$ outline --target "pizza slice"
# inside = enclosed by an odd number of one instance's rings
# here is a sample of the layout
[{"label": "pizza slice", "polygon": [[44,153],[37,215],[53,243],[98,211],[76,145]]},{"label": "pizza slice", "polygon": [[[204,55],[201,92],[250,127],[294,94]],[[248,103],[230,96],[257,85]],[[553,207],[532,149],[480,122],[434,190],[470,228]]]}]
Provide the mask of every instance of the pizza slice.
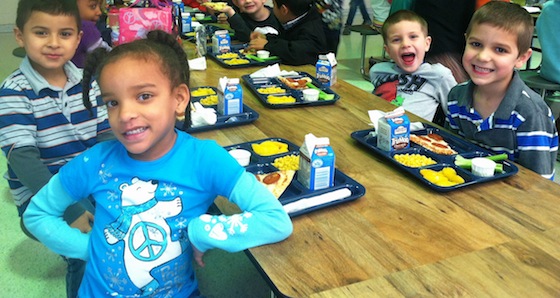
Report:
[{"label": "pizza slice", "polygon": [[227,3],[225,2],[205,2],[201,4],[213,10],[220,11],[224,9],[227,5]]},{"label": "pizza slice", "polygon": [[281,171],[272,172],[264,174],[255,174],[256,178],[260,182],[278,199],[284,192],[288,187],[293,179],[295,172],[294,170],[285,170]]},{"label": "pizza slice", "polygon": [[287,78],[282,76],[278,76],[278,79],[283,83],[290,88],[295,89],[306,89],[307,87],[307,83],[312,81],[309,77],[293,78]]},{"label": "pizza slice", "polygon": [[432,133],[425,135],[420,135],[410,134],[410,140],[415,143],[437,154],[446,155],[453,155],[458,153],[451,148],[451,147],[441,136],[437,134]]}]

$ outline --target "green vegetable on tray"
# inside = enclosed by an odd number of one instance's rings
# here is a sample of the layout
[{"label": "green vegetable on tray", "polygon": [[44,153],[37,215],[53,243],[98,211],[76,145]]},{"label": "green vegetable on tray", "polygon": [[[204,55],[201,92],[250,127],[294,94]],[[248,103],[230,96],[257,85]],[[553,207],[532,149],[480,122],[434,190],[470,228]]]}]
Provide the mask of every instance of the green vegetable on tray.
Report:
[{"label": "green vegetable on tray", "polygon": [[[472,159],[468,159],[463,157],[459,155],[456,155],[454,164],[465,169],[470,170],[472,166]],[[508,156],[507,156],[506,152],[501,154],[483,157],[492,160],[496,162],[506,160]],[[495,171],[501,173],[503,173],[503,164],[497,163],[496,164]]]},{"label": "green vegetable on tray", "polygon": [[319,99],[324,100],[333,100],[334,98],[334,94],[329,94],[325,92],[311,82],[307,82],[306,85],[310,88],[319,90]]}]

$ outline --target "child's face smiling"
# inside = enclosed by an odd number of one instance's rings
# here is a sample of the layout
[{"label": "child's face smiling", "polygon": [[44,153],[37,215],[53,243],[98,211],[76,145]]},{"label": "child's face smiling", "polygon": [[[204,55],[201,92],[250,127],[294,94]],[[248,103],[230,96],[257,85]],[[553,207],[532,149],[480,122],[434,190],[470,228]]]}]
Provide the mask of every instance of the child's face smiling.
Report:
[{"label": "child's face smiling", "polygon": [[189,99],[189,93],[188,88],[185,84],[172,88],[168,77],[162,72],[158,63],[153,57],[146,60],[133,57],[125,57],[106,65],[101,72],[99,80],[103,100],[107,106],[109,122],[116,137],[126,148],[129,153],[134,159],[147,161],[158,159],[170,151],[175,142],[177,134],[174,130],[176,115],[184,112]]},{"label": "child's face smiling", "polygon": [[404,20],[392,25],[391,25],[387,31],[387,40],[384,47],[388,54],[401,69],[408,73],[412,73],[416,71],[424,61],[425,53],[429,50],[431,42],[431,37],[427,36],[423,33],[421,25],[417,22]]},{"label": "child's face smiling", "polygon": [[514,69],[522,67],[531,54],[531,50],[520,55],[517,45],[517,34],[488,24],[478,24],[473,26],[470,33],[467,37],[465,50],[462,61],[464,67],[474,84],[480,87],[491,87],[495,90],[505,90],[511,80]]},{"label": "child's face smiling", "polygon": [[31,13],[29,19],[25,24],[22,31],[20,27],[14,29],[16,40],[20,46],[24,47],[29,58],[35,70],[48,80],[50,74],[57,73],[63,70],[64,64],[70,60],[74,55],[80,41],[81,34],[78,30],[77,22],[75,17],[67,15],[53,15],[42,12],[36,11]]},{"label": "child's face smiling", "polygon": [[253,14],[257,12],[264,7],[265,0],[234,0],[234,4],[241,10],[239,11],[249,14]]}]

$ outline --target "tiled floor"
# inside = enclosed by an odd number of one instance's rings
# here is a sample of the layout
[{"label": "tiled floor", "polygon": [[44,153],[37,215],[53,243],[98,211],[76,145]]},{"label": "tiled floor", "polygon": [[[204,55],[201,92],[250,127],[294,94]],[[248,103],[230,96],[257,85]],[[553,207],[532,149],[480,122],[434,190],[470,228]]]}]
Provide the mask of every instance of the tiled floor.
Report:
[{"label": "tiled floor", "polygon": [[[65,265],[59,256],[49,251],[40,244],[25,237],[19,227],[19,219],[4,179],[0,179],[0,240],[3,246],[0,250],[0,266],[3,270],[0,276],[0,288],[4,294],[17,298],[64,297],[64,284]],[[201,290],[209,297],[269,297],[269,290],[266,284],[243,253],[229,254],[218,251],[212,251],[206,255],[207,268],[198,272],[201,277]],[[373,89],[372,84],[364,80],[359,72],[360,64],[361,37],[357,32],[347,36],[342,36],[338,56],[339,63],[338,70],[339,78],[347,81],[362,89],[369,91]],[[0,53],[2,57],[0,61],[0,80],[2,80],[18,66],[21,60],[13,56],[11,52],[17,46],[11,33],[0,33]],[[367,46],[367,57],[372,56],[376,57],[381,56],[382,41],[380,36],[369,36]],[[6,169],[4,156],[0,154],[0,173],[4,173]],[[357,17],[356,22],[361,21]]]}]

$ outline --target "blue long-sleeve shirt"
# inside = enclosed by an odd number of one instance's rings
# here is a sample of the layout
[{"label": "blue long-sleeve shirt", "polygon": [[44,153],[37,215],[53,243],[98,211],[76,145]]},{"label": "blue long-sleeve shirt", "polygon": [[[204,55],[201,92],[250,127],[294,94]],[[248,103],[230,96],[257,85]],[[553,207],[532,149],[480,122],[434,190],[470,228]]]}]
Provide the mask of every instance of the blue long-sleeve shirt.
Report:
[{"label": "blue long-sleeve shirt", "polygon": [[[35,196],[24,215],[25,225],[40,241],[55,252],[70,257],[89,260],[79,294],[84,297],[98,297],[112,295],[146,295],[153,294],[157,297],[172,293],[176,297],[187,297],[198,287],[192,266],[192,245],[203,252],[212,248],[219,248],[228,251],[238,251],[256,246],[283,240],[292,233],[292,225],[290,219],[274,196],[224,150],[213,141],[198,140],[183,132],[178,132],[178,138],[172,150],[158,160],[148,162],[135,160],[129,157],[124,147],[116,141],[105,142],[95,146],[70,162]],[[92,194],[96,202],[96,213],[92,233],[83,234],[64,223],[60,218],[65,208],[86,194]],[[242,214],[213,216],[204,213],[218,195],[226,197],[241,208]]]}]

